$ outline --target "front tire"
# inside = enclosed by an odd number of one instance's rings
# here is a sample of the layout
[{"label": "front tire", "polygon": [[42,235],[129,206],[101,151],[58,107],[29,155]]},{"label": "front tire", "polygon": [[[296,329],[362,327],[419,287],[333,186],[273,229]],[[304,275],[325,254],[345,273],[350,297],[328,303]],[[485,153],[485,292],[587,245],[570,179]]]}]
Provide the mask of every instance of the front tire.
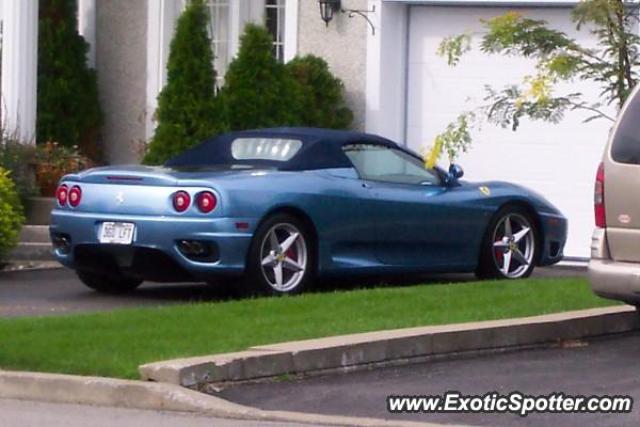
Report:
[{"label": "front tire", "polygon": [[311,233],[305,223],[292,215],[284,214],[276,214],[265,220],[256,231],[249,251],[247,265],[247,275],[245,288],[249,293],[256,294],[279,295],[298,294],[311,285],[315,272],[315,252]]},{"label": "front tire", "polygon": [[101,293],[112,294],[121,294],[130,292],[136,289],[142,282],[142,280],[128,277],[121,274],[99,274],[87,271],[79,270],[76,272],[79,279],[88,287]]},{"label": "front tire", "polygon": [[479,264],[476,274],[479,278],[508,279],[517,279],[529,277],[533,271],[539,252],[539,244],[538,231],[532,216],[527,210],[517,206],[507,206],[499,210],[487,228],[482,245]]}]

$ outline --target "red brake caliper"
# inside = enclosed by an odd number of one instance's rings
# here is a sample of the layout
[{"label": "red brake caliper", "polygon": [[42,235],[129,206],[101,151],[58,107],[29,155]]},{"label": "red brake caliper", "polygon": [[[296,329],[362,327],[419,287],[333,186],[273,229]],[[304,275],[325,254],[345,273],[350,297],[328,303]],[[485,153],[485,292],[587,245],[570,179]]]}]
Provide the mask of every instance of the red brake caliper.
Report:
[{"label": "red brake caliper", "polygon": [[292,245],[285,253],[287,257],[294,261],[297,261],[297,256],[296,251]]},{"label": "red brake caliper", "polygon": [[[494,248],[496,261],[500,264],[502,264],[504,256],[504,252],[503,248],[499,247]],[[500,239],[495,242],[498,242],[502,240],[502,238],[501,237]]]}]

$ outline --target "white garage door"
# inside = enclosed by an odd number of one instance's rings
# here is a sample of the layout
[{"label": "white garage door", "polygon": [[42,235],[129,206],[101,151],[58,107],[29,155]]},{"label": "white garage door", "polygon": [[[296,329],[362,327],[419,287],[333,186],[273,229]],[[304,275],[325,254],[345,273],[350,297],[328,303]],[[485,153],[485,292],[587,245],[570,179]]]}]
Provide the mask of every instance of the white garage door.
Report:
[{"label": "white garage door", "polygon": [[[467,180],[504,180],[524,185],[541,193],[558,207],[569,219],[569,239],[564,254],[570,257],[587,257],[593,225],[593,182],[611,124],[606,119],[582,124],[587,113],[569,113],[564,121],[557,125],[524,121],[516,132],[502,129],[487,124],[474,134],[474,145],[470,152],[461,156],[457,161],[464,167]],[[498,88],[511,83],[519,83],[524,75],[536,73],[531,61],[484,55],[476,48],[465,56],[456,68],[448,67],[445,59],[436,54],[438,45],[444,36],[480,30],[479,19],[492,17],[507,12],[506,8],[447,7],[416,6],[411,8],[410,19],[408,102],[408,143],[415,151],[422,151],[432,144],[435,136],[463,110],[483,104],[484,85],[488,84]],[[583,32],[577,34],[569,18],[570,9],[532,8],[517,10],[536,19],[544,19],[553,26],[591,45],[595,44],[593,37]],[[598,92],[597,87],[579,82],[564,88],[568,91],[588,93],[595,97]]]}]

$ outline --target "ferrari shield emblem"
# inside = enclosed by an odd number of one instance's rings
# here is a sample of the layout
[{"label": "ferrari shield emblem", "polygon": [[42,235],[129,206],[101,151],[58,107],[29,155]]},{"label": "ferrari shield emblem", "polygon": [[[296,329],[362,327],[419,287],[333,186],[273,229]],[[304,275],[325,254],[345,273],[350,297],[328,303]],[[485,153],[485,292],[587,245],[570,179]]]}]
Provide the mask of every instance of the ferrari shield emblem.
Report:
[{"label": "ferrari shield emblem", "polygon": [[485,186],[481,186],[477,188],[480,189],[478,190],[486,196],[490,196],[491,193],[489,188]]},{"label": "ferrari shield emblem", "polygon": [[124,199],[124,193],[121,191],[117,193],[115,197],[115,200],[118,205],[122,205],[123,204],[125,200]]}]

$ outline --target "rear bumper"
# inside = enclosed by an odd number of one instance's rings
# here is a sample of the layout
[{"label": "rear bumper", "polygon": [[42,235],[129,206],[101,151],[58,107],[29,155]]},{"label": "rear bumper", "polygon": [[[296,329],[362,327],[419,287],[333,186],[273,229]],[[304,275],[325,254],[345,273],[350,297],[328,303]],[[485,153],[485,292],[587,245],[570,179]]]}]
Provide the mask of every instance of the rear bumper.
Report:
[{"label": "rear bumper", "polygon": [[626,263],[600,259],[592,259],[589,264],[588,271],[589,280],[593,291],[598,295],[607,298],[623,301],[632,304],[636,304],[640,303],[640,263]]},{"label": "rear bumper", "polygon": [[591,259],[588,268],[588,275],[592,290],[598,295],[607,298],[623,301],[632,304],[636,304],[640,303],[640,263],[615,261],[611,259],[607,241],[607,230],[600,228],[596,228],[593,233],[591,247]]},{"label": "rear bumper", "polygon": [[[90,257],[112,257],[114,261],[102,264],[124,269],[131,266],[137,256],[143,253],[145,267],[149,268],[149,259],[153,260],[153,253],[157,254],[158,267],[166,267],[167,262],[173,264],[169,270],[184,272],[184,280],[206,280],[217,275],[238,274],[244,272],[246,257],[253,233],[254,220],[243,218],[185,218],[154,216],[143,216],[85,213],[53,210],[50,231],[52,237],[63,235],[68,236],[71,242],[70,248],[66,254],[58,248],[53,251],[56,259],[64,265],[74,269],[96,266],[85,261]],[[101,223],[106,221],[133,222],[136,227],[132,245],[103,245],[98,240],[98,234]],[[204,262],[191,260],[181,253],[177,245],[178,240],[197,240],[209,243],[216,251],[215,259]],[[236,228],[237,222],[248,223],[250,228],[241,231]],[[172,274],[167,280],[177,280],[176,274]],[[156,275],[149,280],[164,281]],[[139,273],[144,278],[150,278],[146,273]]]}]

